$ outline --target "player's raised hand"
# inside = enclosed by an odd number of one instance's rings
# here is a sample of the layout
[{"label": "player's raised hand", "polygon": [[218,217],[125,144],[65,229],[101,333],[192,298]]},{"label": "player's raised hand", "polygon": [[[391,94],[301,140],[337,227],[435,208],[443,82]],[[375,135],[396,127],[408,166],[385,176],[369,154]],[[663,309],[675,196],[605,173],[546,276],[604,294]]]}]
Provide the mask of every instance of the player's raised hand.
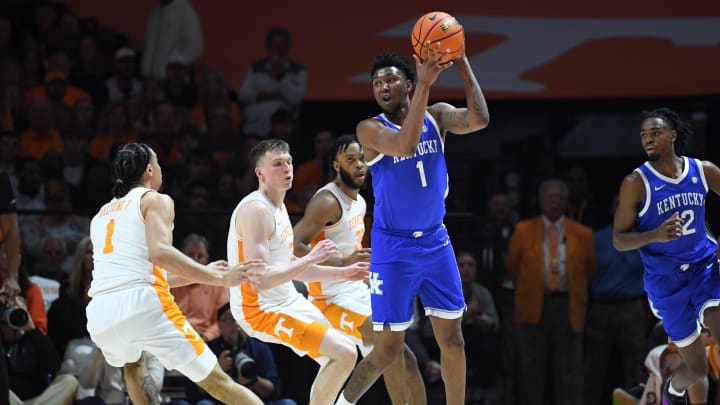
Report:
[{"label": "player's raised hand", "polygon": [[358,262],[351,265],[344,267],[342,273],[342,279],[350,281],[360,281],[369,279],[369,269],[370,265],[366,262]]},{"label": "player's raised hand", "polygon": [[363,248],[356,250],[351,254],[345,258],[344,264],[349,265],[358,262],[369,262],[371,255],[371,248]]},{"label": "player's raised hand", "polygon": [[453,60],[442,64],[442,60],[449,54],[449,49],[441,50],[439,41],[433,44],[429,41],[422,48],[423,57],[422,61],[417,55],[413,54],[412,56],[415,61],[418,83],[423,82],[427,83],[427,85],[431,85],[434,83],[441,72],[453,66]]},{"label": "player's raised hand", "polygon": [[339,252],[336,246],[330,239],[325,239],[318,242],[307,256],[312,263],[316,264],[324,262],[327,258]]},{"label": "player's raised hand", "polygon": [[682,227],[683,221],[680,217],[678,212],[675,212],[671,217],[666,220],[656,229],[657,237],[657,241],[661,242],[665,242],[675,240],[681,237],[683,232]]}]

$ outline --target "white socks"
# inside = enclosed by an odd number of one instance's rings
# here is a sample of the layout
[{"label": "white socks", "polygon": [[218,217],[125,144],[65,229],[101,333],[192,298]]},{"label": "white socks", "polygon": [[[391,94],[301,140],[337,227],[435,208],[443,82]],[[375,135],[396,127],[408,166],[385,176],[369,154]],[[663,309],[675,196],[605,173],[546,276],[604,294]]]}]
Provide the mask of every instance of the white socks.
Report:
[{"label": "white socks", "polygon": [[341,392],[339,396],[337,401],[336,401],[335,405],[354,405],[354,403],[347,401],[344,396],[344,392]]},{"label": "white socks", "polygon": [[685,394],[685,390],[684,390],[681,392],[676,391],[673,387],[672,384],[671,380],[668,385],[668,392],[673,395],[679,397],[683,397]]}]

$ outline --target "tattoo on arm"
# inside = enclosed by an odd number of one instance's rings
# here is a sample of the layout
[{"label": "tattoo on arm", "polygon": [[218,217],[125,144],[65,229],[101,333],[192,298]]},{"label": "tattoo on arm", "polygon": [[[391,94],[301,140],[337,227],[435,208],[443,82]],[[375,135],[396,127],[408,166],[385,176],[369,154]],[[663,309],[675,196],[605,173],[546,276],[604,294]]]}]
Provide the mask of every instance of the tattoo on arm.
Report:
[{"label": "tattoo on arm", "polygon": [[160,405],[158,388],[154,380],[148,375],[142,376],[141,387],[146,396],[149,405]]},{"label": "tattoo on arm", "polygon": [[443,121],[447,128],[458,128],[465,129],[469,128],[468,114],[466,108],[461,110],[451,111],[444,112]]}]

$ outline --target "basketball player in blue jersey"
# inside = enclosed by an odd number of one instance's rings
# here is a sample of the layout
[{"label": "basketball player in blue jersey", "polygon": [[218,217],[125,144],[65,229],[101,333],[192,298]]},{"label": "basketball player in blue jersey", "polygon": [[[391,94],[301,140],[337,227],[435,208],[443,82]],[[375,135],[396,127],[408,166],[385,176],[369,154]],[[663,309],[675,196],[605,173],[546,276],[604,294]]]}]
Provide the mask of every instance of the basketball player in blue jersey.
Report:
[{"label": "basketball player in blue jersey", "polygon": [[718,246],[715,238],[705,226],[705,201],[709,190],[720,196],[720,169],[712,163],[675,154],[691,131],[689,125],[681,120],[677,113],[665,108],[644,112],[640,132],[641,141],[649,160],[625,177],[620,188],[619,205],[614,218],[614,246],[621,251],[639,249],[645,270],[644,283],[653,312],[660,318],[669,337],[678,347],[684,363],[662,384],[662,405],[687,404],[686,389],[698,382],[707,375],[708,370],[705,346],[700,338],[701,325],[707,327],[716,342],[720,336],[720,278],[717,253]]},{"label": "basketball player in blue jersey", "polygon": [[[358,123],[356,130],[370,168],[375,199],[374,218],[371,234],[372,250],[370,270],[371,301],[375,348],[357,365],[337,403],[354,404],[386,368],[402,352],[405,332],[412,322],[414,298],[419,295],[426,313],[430,317],[435,337],[441,351],[441,364],[447,404],[463,405],[465,396],[466,368],[461,322],[465,306],[458,269],[448,235],[443,223],[445,212],[444,200],[448,192],[448,176],[443,153],[446,133],[467,134],[483,129],[490,120],[486,102],[463,49],[455,60],[442,65],[439,60],[447,53],[428,43],[423,49],[423,61],[414,55],[416,76],[410,61],[396,55],[382,54],[375,58],[371,74],[374,97],[383,113]],[[430,89],[440,73],[453,65],[457,67],[465,89],[467,108],[458,108],[442,102],[427,106]]]}]

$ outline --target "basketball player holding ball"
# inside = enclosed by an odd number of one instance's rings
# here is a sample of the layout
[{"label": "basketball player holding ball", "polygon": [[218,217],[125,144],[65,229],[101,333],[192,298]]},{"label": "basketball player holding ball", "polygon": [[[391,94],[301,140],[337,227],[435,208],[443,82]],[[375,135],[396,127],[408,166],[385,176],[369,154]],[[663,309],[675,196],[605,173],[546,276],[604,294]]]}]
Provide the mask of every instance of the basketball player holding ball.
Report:
[{"label": "basketball player holding ball", "polygon": [[[489,115],[485,99],[466,56],[463,40],[454,59],[444,62],[451,52],[428,40],[424,43],[418,55],[413,55],[415,69],[406,59],[394,54],[381,54],[374,59],[371,74],[374,97],[382,112],[376,116],[362,121],[356,127],[372,177],[375,198],[374,219],[371,233],[372,251],[370,270],[371,301],[374,336],[374,348],[355,368],[337,402],[344,405],[356,403],[384,370],[402,352],[405,332],[412,322],[414,296],[420,296],[426,314],[430,317],[435,337],[441,351],[441,364],[447,404],[463,405],[465,397],[466,363],[461,321],[465,306],[458,269],[443,218],[445,214],[444,200],[448,190],[448,175],[443,153],[446,133],[469,134],[484,128],[488,124]],[[442,102],[428,106],[430,88],[441,72],[456,65],[464,86],[467,108],[461,108]],[[434,13],[429,13],[421,19],[429,19]],[[441,18],[439,11],[433,20]]]}]

